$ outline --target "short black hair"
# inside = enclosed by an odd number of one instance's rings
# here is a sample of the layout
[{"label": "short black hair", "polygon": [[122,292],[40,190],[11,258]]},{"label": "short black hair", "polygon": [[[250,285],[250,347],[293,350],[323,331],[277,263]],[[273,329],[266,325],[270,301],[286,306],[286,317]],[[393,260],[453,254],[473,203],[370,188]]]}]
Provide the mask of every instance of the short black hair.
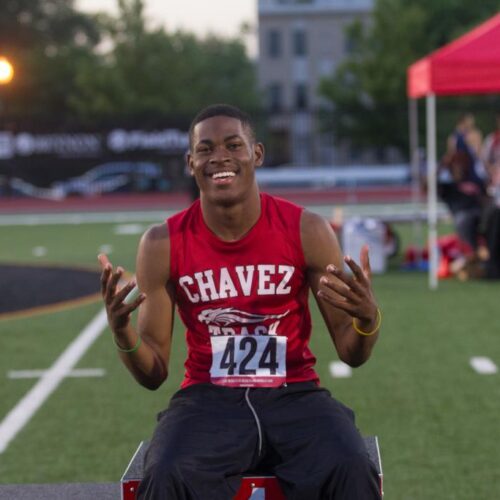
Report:
[{"label": "short black hair", "polygon": [[189,135],[190,149],[192,145],[193,132],[196,125],[201,122],[212,117],[223,116],[234,118],[240,121],[243,126],[247,128],[251,136],[252,140],[255,140],[255,129],[252,120],[248,114],[237,107],[227,104],[220,103],[211,105],[203,109],[195,116],[190,125],[189,130]]}]

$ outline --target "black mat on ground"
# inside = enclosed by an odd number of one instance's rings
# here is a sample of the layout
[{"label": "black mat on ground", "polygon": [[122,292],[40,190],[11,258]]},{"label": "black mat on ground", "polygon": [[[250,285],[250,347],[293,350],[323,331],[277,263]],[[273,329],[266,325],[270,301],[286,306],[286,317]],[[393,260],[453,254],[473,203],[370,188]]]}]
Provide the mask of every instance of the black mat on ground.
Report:
[{"label": "black mat on ground", "polygon": [[115,500],[120,499],[121,495],[120,485],[117,483],[69,483],[67,484],[38,484],[16,485],[0,485],[0,500],[82,500]]},{"label": "black mat on ground", "polygon": [[0,314],[13,312],[17,312],[35,307],[46,306],[91,295],[98,292],[100,287],[99,272],[97,271],[76,268],[64,267],[38,266],[8,265],[0,264]]}]

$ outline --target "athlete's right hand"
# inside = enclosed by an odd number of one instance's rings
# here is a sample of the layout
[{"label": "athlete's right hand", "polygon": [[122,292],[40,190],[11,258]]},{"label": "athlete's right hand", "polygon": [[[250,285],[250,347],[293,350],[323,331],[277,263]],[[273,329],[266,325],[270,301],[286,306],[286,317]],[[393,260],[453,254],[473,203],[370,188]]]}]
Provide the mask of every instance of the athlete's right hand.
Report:
[{"label": "athlete's right hand", "polygon": [[119,283],[123,276],[124,269],[120,266],[113,270],[113,267],[106,254],[98,254],[98,260],[102,268],[101,279],[101,291],[107,314],[110,327],[115,334],[122,332],[128,327],[131,313],[145,300],[145,294],[140,294],[133,300],[129,303],[124,302],[127,295],[133,290],[136,285],[135,280],[128,281],[123,287],[119,288]]}]

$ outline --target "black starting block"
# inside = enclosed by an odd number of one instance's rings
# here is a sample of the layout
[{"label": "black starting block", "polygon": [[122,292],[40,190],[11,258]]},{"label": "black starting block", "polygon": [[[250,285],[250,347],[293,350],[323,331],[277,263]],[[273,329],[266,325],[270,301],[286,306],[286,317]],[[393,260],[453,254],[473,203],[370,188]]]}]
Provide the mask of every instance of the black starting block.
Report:
[{"label": "black starting block", "polygon": [[[253,475],[250,473],[243,477],[240,488],[233,500],[285,500],[278,481],[276,477],[272,475]],[[148,445],[148,441],[142,441],[139,445],[125,471],[121,479],[121,496],[122,500],[136,500],[136,493],[143,476],[143,467],[144,455]],[[376,467],[379,477],[381,494],[383,497],[383,477],[381,459],[377,436],[368,436],[363,438],[370,458]]]}]

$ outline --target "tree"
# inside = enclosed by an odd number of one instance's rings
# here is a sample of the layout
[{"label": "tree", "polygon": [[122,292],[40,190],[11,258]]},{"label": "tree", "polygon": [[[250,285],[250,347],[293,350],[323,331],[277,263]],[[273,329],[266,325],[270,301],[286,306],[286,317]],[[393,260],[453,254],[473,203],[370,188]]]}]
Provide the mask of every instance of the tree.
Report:
[{"label": "tree", "polygon": [[355,145],[380,147],[397,145],[403,152],[407,152],[407,119],[406,70],[411,63],[435,49],[447,43],[497,12],[499,5],[499,0],[484,0],[478,3],[465,0],[376,0],[372,23],[368,26],[363,26],[358,23],[351,26],[347,34],[354,49],[350,55],[331,78],[323,80],[320,86],[320,94],[333,104],[333,131],[338,139],[349,138]]},{"label": "tree", "polygon": [[191,115],[204,105],[218,101],[225,101],[247,108],[256,108],[258,101],[255,71],[253,64],[246,55],[244,46],[240,39],[226,40],[211,36],[201,41],[192,34],[183,32],[167,33],[164,29],[148,30],[144,16],[142,0],[119,0],[120,15],[117,19],[107,19],[105,29],[112,44],[112,50],[101,57],[87,60],[80,66],[77,78],[77,91],[71,96],[71,107],[77,115],[88,122],[115,119],[140,122],[144,125],[161,120],[166,116]]},{"label": "tree", "polygon": [[242,39],[238,38],[228,40],[212,36],[202,39],[185,32],[168,33],[163,29],[150,29],[144,15],[144,0],[119,0],[119,15],[115,17],[103,14],[88,16],[74,9],[75,0],[2,0],[2,15],[0,19],[0,53],[8,57],[15,67],[16,77],[13,83],[1,90],[8,109],[3,118],[39,120],[46,125],[63,127],[72,122],[85,123],[93,127],[117,122],[140,122],[142,126],[162,121],[168,116],[191,115],[202,106],[217,101],[229,102],[254,110],[258,104],[256,76],[253,62],[247,57]]},{"label": "tree", "polygon": [[8,90],[8,114],[13,115],[35,116],[39,114],[59,114],[63,119],[68,109],[66,98],[70,94],[76,67],[81,59],[91,57],[92,51],[100,39],[99,29],[95,19],[79,12],[74,7],[74,0],[3,0],[0,21],[0,51],[12,60],[16,73],[16,78]]}]

